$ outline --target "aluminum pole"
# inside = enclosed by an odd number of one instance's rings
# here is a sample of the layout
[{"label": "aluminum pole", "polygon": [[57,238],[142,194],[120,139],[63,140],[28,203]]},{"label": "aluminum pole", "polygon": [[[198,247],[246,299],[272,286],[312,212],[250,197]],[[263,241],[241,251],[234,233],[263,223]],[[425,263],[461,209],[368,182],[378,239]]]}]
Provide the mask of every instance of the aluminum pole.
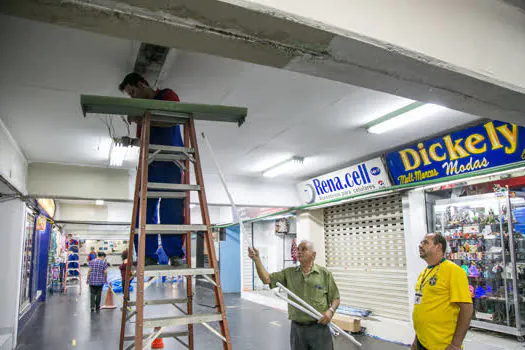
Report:
[{"label": "aluminum pole", "polygon": [[[291,296],[305,307],[308,312],[306,312],[302,307],[298,307],[298,309],[304,312],[315,319],[318,320],[322,318],[322,314],[317,310],[296,295],[281,284],[281,283],[277,282],[277,286],[287,294]],[[334,322],[330,322],[328,326],[340,334],[341,334],[359,347],[363,346],[356,339],[336,325]],[[282,298],[293,306],[297,308],[296,303],[288,299]],[[278,293],[276,294],[281,297]]]}]

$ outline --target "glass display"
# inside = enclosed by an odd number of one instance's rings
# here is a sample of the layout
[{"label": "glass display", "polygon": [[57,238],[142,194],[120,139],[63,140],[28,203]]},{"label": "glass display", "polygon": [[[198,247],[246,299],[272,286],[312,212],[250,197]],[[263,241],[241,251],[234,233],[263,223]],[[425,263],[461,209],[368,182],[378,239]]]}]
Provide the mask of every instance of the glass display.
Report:
[{"label": "glass display", "polygon": [[457,197],[452,197],[450,192],[427,194],[427,202],[430,206],[429,227],[430,231],[439,232],[445,236],[449,246],[445,256],[462,268],[467,276],[474,307],[473,326],[495,330],[517,335],[522,338],[521,329],[525,328],[525,305],[525,196],[519,193],[502,191],[492,193]]},{"label": "glass display", "polygon": [[23,314],[26,308],[30,305],[31,275],[33,264],[33,249],[34,227],[34,216],[31,212],[27,211],[26,216],[24,232],[24,239],[21,274],[21,282],[19,306],[19,313]]}]

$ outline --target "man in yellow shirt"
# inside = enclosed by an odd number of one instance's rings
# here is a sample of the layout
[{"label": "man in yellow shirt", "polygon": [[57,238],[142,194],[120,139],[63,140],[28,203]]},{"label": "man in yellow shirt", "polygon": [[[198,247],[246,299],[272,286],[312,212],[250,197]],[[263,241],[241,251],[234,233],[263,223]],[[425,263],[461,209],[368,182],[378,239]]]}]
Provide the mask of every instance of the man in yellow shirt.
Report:
[{"label": "man in yellow shirt", "polygon": [[412,345],[412,350],[460,350],[469,326],[473,311],[472,300],[470,295],[467,276],[463,270],[454,263],[444,258],[447,244],[445,239],[441,234],[433,233],[426,235],[419,245],[420,257],[426,261],[429,266],[420,273],[415,290],[415,302],[413,314],[413,320],[416,336]]}]

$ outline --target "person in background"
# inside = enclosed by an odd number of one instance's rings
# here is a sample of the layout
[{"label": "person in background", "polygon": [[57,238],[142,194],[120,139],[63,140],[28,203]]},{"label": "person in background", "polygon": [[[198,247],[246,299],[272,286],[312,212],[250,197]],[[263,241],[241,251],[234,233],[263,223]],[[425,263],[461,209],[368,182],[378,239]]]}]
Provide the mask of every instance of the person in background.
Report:
[{"label": "person in background", "polygon": [[[146,236],[145,265],[158,264],[157,247],[162,246],[172,266],[181,265],[183,256],[183,237],[178,235],[160,235],[160,245],[156,234],[150,234]],[[183,224],[183,199],[148,198],[146,220],[147,224]],[[136,73],[129,73],[119,85],[120,91],[124,92],[132,98],[162,100],[167,101],[180,102],[178,95],[171,89],[153,90],[143,76]],[[172,162],[153,162],[148,167],[148,182],[181,184],[182,174],[180,168]],[[184,144],[179,125],[173,126],[167,126],[160,123],[152,123],[150,135],[150,144],[184,147]],[[140,138],[141,126],[140,122],[142,118],[130,116],[128,121],[139,123],[137,127],[137,137]],[[138,235],[135,235],[135,250],[138,251]],[[137,213],[137,226],[139,222]]]},{"label": "person in background", "polygon": [[328,325],[331,321],[340,302],[339,291],[331,273],[325,268],[314,263],[316,253],[313,244],[308,241],[302,241],[298,247],[298,259],[301,265],[287,268],[279,272],[268,273],[262,263],[257,249],[248,248],[249,256],[255,263],[259,278],[271,288],[275,288],[278,282],[323,314],[322,318],[318,321],[290,305],[288,307],[288,314],[291,321],[290,344],[292,350],[333,350],[333,344],[332,337]]},{"label": "person in background", "polygon": [[125,278],[128,255],[128,253],[127,249],[123,251],[121,255],[122,260],[122,264],[119,267],[121,275],[122,287],[124,291]]},{"label": "person in background", "polygon": [[103,287],[107,280],[107,273],[108,265],[105,260],[106,254],[103,252],[99,252],[95,260],[90,261],[88,270],[86,283],[90,286],[90,295],[91,297],[90,302],[91,312],[100,312],[101,295]]},{"label": "person in background", "polygon": [[472,300],[469,289],[468,279],[463,269],[454,263],[444,258],[447,246],[446,240],[441,234],[433,233],[426,235],[420,243],[419,248],[420,257],[425,260],[428,265],[419,275],[415,288],[415,302],[413,314],[413,322],[416,335],[411,348],[413,350],[460,350],[469,326],[473,311]]},{"label": "person in background", "polygon": [[97,257],[97,253],[96,255],[95,249],[96,248],[92,247],[89,249],[91,250],[87,258],[88,262],[88,263],[92,260],[96,259]]}]

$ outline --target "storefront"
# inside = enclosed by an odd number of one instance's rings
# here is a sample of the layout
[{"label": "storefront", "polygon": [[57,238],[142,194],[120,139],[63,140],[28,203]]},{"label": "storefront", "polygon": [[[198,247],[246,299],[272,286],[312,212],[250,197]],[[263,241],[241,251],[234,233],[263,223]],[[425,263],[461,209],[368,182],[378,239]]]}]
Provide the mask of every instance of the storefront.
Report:
[{"label": "storefront", "polygon": [[[410,219],[415,227],[426,228],[425,232],[438,232],[444,235],[448,242],[447,258],[462,267],[467,274],[475,311],[471,326],[515,335],[522,341],[525,334],[525,214],[525,170],[523,161],[525,154],[525,129],[511,124],[492,121],[387,154],[386,159],[395,185],[420,184],[424,186],[412,191],[411,198],[421,198],[409,204],[414,208],[423,206],[425,215],[413,215]],[[414,247],[417,242],[409,242]]]},{"label": "storefront", "polygon": [[47,293],[49,285],[48,275],[49,267],[49,256],[50,240],[53,227],[51,220],[55,212],[55,206],[53,201],[43,200],[37,200],[36,206],[26,207],[25,220],[24,237],[21,264],[20,290],[18,320],[19,318],[18,329],[20,331],[24,327],[27,321],[31,316],[38,302],[46,300]]},{"label": "storefront", "polygon": [[305,203],[311,206],[318,204],[321,211],[320,216],[323,221],[325,260],[317,263],[324,264],[333,274],[341,293],[341,313],[351,309],[370,310],[375,315],[408,322],[409,313],[408,286],[405,255],[403,209],[401,194],[390,191],[390,180],[381,158],[376,158],[329,174],[323,175],[299,184],[298,189]]}]

